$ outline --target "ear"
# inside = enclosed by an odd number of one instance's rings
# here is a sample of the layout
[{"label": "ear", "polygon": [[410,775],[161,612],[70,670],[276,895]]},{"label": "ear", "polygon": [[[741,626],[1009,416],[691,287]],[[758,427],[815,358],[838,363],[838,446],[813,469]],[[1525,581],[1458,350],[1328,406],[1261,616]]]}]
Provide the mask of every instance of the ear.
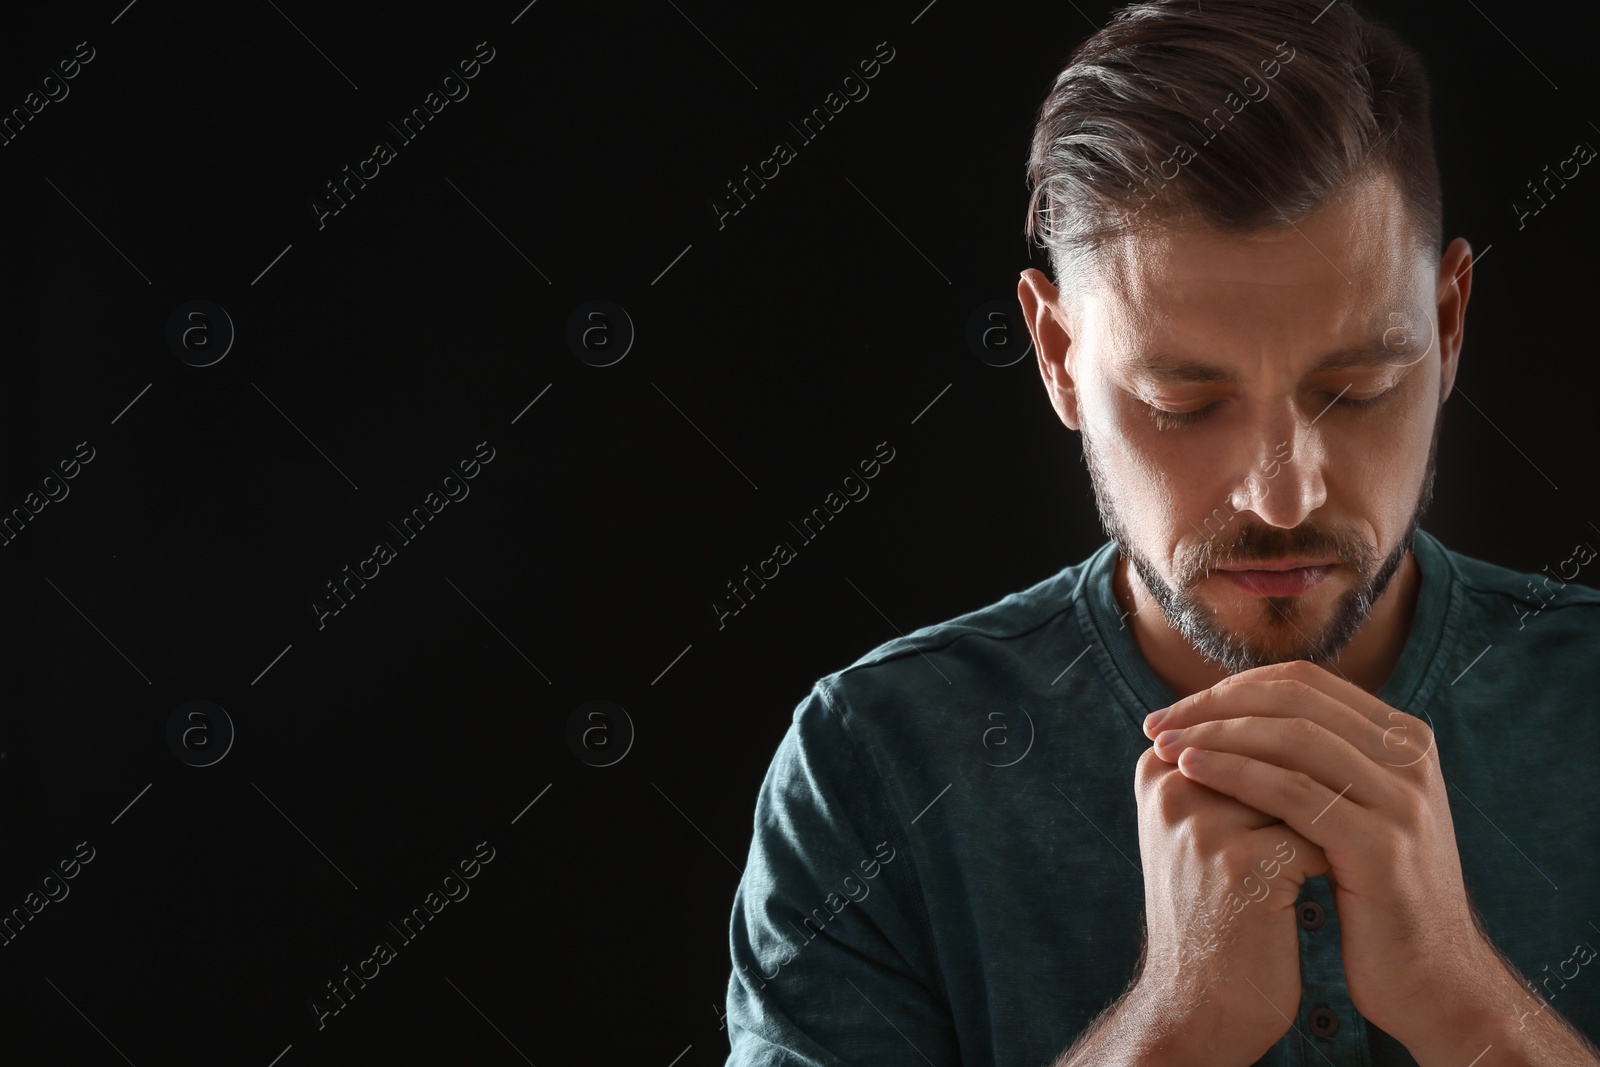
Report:
[{"label": "ear", "polygon": [[1471,287],[1473,254],[1468,241],[1458,237],[1449,245],[1441,259],[1437,291],[1437,305],[1442,378],[1441,403],[1450,393],[1457,370],[1464,336],[1464,318]]},{"label": "ear", "polygon": [[1057,289],[1041,271],[1031,268],[1022,272],[1018,286],[1018,298],[1037,354],[1040,371],[1051,403],[1063,424],[1074,431],[1080,428],[1077,393],[1068,354],[1071,344]]}]

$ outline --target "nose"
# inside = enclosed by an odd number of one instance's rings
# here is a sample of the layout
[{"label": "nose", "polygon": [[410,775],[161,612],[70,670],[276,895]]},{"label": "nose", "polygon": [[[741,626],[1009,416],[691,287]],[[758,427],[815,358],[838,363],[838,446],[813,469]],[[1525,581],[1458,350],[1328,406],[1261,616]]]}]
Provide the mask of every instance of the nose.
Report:
[{"label": "nose", "polygon": [[1230,492],[1230,505],[1235,512],[1250,511],[1267,524],[1286,529],[1295,528],[1326,501],[1327,491],[1323,475],[1326,453],[1314,416],[1305,416],[1293,410],[1288,400],[1280,398],[1276,412],[1262,415],[1251,429],[1243,464],[1239,469],[1238,481]]}]

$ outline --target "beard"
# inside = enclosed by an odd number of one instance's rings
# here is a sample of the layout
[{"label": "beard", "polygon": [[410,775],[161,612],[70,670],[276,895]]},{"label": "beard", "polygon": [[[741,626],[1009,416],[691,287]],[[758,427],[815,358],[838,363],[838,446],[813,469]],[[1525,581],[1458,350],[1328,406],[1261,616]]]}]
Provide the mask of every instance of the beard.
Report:
[{"label": "beard", "polygon": [[[1136,572],[1170,624],[1205,658],[1231,675],[1268,664],[1303,659],[1326,667],[1343,652],[1369,616],[1410,550],[1421,518],[1432,499],[1442,407],[1436,419],[1422,486],[1404,533],[1387,556],[1379,559],[1377,547],[1352,531],[1327,529],[1304,523],[1290,530],[1244,520],[1189,550],[1179,547],[1174,561],[1176,584],[1169,584],[1149,558],[1138,549],[1124,522],[1115,493],[1086,422],[1082,431],[1084,457],[1089,470],[1101,526]],[[1251,597],[1262,604],[1260,618],[1239,631],[1218,620],[1217,610],[1201,600],[1196,588],[1214,569],[1286,557],[1335,558],[1354,569],[1360,580],[1342,595],[1320,625],[1305,595]]]}]

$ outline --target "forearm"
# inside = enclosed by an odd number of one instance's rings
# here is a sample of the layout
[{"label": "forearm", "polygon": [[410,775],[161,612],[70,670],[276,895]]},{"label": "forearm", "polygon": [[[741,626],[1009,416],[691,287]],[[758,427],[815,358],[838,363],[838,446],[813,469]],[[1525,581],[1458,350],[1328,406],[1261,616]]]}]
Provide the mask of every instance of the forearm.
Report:
[{"label": "forearm", "polygon": [[1498,1044],[1485,1059],[1484,1066],[1499,1064],[1533,1067],[1597,1067],[1600,1063],[1600,1051],[1552,1007],[1542,1000],[1543,1010],[1539,1010],[1526,989],[1518,987],[1519,1001],[1528,1013],[1519,1019],[1517,1025],[1508,1027],[1504,1057],[1493,1059],[1503,1048]]},{"label": "forearm", "polygon": [[1546,1000],[1536,995],[1510,962],[1484,938],[1483,962],[1473,977],[1457,986],[1453,1012],[1441,1012],[1439,1018],[1448,1019],[1406,1045],[1421,1067],[1457,1067],[1472,1062],[1481,1067],[1600,1067],[1600,1052]]},{"label": "forearm", "polygon": [[1198,1064],[1226,1066],[1198,1053],[1195,1040],[1173,1021],[1181,1018],[1181,1008],[1171,997],[1153,993],[1146,987],[1134,984],[1121,998],[1108,1008],[1053,1062],[1052,1067],[1194,1067]]}]

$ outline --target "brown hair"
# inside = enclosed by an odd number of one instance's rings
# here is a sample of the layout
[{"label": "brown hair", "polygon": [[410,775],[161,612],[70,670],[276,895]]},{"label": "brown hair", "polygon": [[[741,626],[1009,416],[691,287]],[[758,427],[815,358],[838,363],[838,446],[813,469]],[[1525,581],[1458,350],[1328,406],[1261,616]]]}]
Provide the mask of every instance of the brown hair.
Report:
[{"label": "brown hair", "polygon": [[1396,179],[1420,251],[1439,256],[1443,207],[1429,112],[1430,87],[1421,57],[1390,30],[1340,0],[1222,0],[1147,0],[1118,9],[1108,24],[1075,47],[1039,111],[1028,166],[1031,194],[1025,236],[1047,250],[1058,283],[1080,279],[1092,254],[1116,238],[1156,227],[1200,227],[1237,235],[1263,231],[1284,218],[1296,222],[1323,206],[1345,186],[1384,173]]}]

